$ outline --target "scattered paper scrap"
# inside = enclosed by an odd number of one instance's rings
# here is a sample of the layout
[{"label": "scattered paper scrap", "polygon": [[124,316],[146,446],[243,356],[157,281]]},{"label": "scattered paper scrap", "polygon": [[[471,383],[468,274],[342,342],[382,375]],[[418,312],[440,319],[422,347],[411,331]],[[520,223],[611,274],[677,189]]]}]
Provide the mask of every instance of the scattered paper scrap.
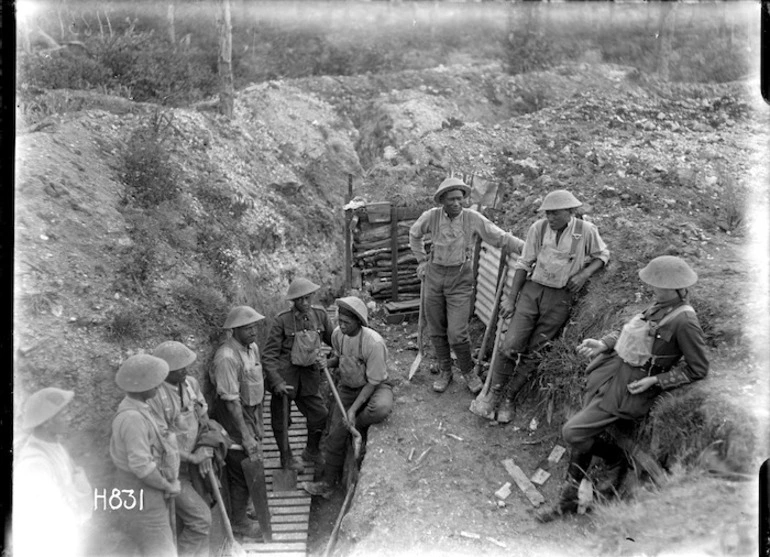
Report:
[{"label": "scattered paper scrap", "polygon": [[578,514],[585,514],[593,499],[593,488],[591,482],[583,478],[578,490]]},{"label": "scattered paper scrap", "polygon": [[412,447],[408,456],[408,461],[411,462],[415,452],[415,448],[413,446],[413,449]]},{"label": "scattered paper scrap", "polygon": [[543,495],[539,493],[535,487],[520,468],[516,465],[512,459],[507,459],[501,462],[520,489],[530,501],[533,506],[537,507],[545,501]]},{"label": "scattered paper scrap", "polygon": [[507,545],[504,543],[500,541],[490,537],[486,537],[486,540],[502,548],[507,549]]},{"label": "scattered paper scrap", "polygon": [[460,531],[460,536],[472,539],[481,539],[480,535],[475,533],[463,531]]},{"label": "scattered paper scrap", "polygon": [[537,430],[539,423],[537,419],[538,418],[533,417],[528,427],[529,431],[533,432]]},{"label": "scattered paper scrap", "polygon": [[548,462],[555,465],[559,461],[566,451],[566,449],[559,445],[555,445],[552,450],[548,458]]},{"label": "scattered paper scrap", "polygon": [[511,482],[506,482],[500,489],[495,492],[495,496],[499,499],[503,500],[510,496],[511,492]]},{"label": "scattered paper scrap", "polygon": [[458,441],[463,441],[463,438],[457,435],[450,433],[446,433],[445,435],[449,437]]},{"label": "scattered paper scrap", "polygon": [[535,472],[530,478],[532,482],[538,485],[542,485],[550,478],[551,474],[539,467]]}]

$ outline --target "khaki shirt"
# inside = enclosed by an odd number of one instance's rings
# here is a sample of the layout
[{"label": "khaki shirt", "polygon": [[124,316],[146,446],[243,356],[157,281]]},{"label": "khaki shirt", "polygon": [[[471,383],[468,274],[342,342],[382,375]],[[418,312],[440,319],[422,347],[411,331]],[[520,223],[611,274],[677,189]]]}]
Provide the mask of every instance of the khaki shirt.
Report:
[{"label": "khaki shirt", "polygon": [[[156,469],[158,457],[163,450],[163,446],[154,428],[148,419],[153,419],[150,408],[146,403],[126,396],[121,402],[118,408],[118,413],[112,421],[112,434],[110,442],[110,455],[115,466],[124,471],[132,473],[142,480]],[[124,410],[136,410],[136,412]]]},{"label": "khaki shirt", "polygon": [[332,346],[339,355],[341,363],[345,357],[350,361],[360,365],[347,368],[348,373],[340,367],[342,374],[340,384],[354,388],[358,388],[367,383],[374,385],[378,385],[388,379],[387,366],[388,353],[386,343],[379,333],[367,327],[362,327],[358,335],[351,337],[344,335],[338,326],[332,333]]},{"label": "khaki shirt", "polygon": [[265,391],[263,373],[259,350],[255,342],[246,347],[239,342],[233,337],[229,337],[216,352],[210,377],[216,388],[217,396],[225,401],[232,401],[240,399],[243,406],[255,406],[263,402]]},{"label": "khaki shirt", "polygon": [[[430,232],[432,241],[431,260],[438,265],[451,266],[463,264],[469,258],[473,248],[474,236],[479,236],[482,240],[495,247],[501,248],[505,245],[510,253],[520,253],[524,245],[524,241],[504,231],[477,211],[464,208],[457,217],[451,220],[441,206],[424,212],[410,228],[409,237],[412,252],[419,262],[427,259],[424,243],[424,236]],[[433,230],[436,221],[438,230]]]},{"label": "khaki shirt", "polygon": [[200,416],[207,413],[208,407],[196,378],[188,376],[185,381],[176,386],[166,382],[162,383],[156,396],[149,400],[147,404],[158,418],[161,431],[165,428],[169,428],[176,434],[179,450],[190,453],[194,448],[198,433]]},{"label": "khaki shirt", "polygon": [[[581,270],[594,259],[602,260],[606,266],[609,260],[610,254],[595,225],[583,220],[583,230],[578,240],[576,252],[572,258],[568,257],[572,248],[573,236],[577,219],[572,217],[556,243],[557,232],[546,225],[544,235],[543,228],[544,218],[537,221],[529,228],[522,253],[514,265],[514,269],[533,273],[531,279],[546,286],[561,288],[565,286],[569,278]],[[542,257],[549,257],[549,261],[541,263],[551,269],[560,263],[563,267],[558,274],[557,282],[553,283],[539,278],[537,268],[537,264]],[[561,256],[558,260],[554,259],[554,255]]]}]

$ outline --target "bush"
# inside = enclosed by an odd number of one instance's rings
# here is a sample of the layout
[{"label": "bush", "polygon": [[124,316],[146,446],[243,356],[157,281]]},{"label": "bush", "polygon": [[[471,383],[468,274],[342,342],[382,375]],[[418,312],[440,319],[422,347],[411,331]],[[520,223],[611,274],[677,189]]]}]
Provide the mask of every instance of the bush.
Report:
[{"label": "bush", "polygon": [[47,54],[24,54],[19,57],[19,77],[29,85],[47,89],[91,89],[109,81],[110,77],[110,69],[102,64],[100,60],[74,54],[65,49]]},{"label": "bush", "polygon": [[165,132],[170,125],[172,118],[162,113],[157,113],[147,125],[135,130],[130,137],[122,159],[121,179],[126,186],[125,202],[130,200],[138,206],[146,209],[155,208],[161,203],[176,198],[180,192],[177,183],[178,173],[164,145]]}]

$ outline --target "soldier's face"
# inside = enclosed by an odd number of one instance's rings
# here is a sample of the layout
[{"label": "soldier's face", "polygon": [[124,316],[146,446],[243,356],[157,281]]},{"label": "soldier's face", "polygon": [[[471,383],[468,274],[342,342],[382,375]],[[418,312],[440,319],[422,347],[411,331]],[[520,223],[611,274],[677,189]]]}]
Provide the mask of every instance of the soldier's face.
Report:
[{"label": "soldier's face", "polygon": [[252,323],[247,325],[233,329],[233,337],[239,342],[245,346],[249,345],[257,340],[258,324],[256,323]]},{"label": "soldier's face", "polygon": [[463,203],[465,198],[465,193],[461,190],[457,189],[455,190],[451,190],[445,193],[441,198],[442,204],[447,215],[453,218],[460,214],[463,207]]},{"label": "soldier's face", "polygon": [[355,336],[360,328],[360,322],[356,318],[340,313],[338,317],[338,321],[340,329],[342,333],[348,336]]},{"label": "soldier's face", "polygon": [[309,311],[311,304],[313,295],[311,294],[305,296],[294,299],[293,304],[296,310],[302,313]]},{"label": "soldier's face", "polygon": [[560,230],[565,227],[568,223],[572,214],[569,209],[562,209],[558,210],[546,210],[545,212],[549,225],[552,230]]},{"label": "soldier's face", "polygon": [[187,368],[183,368],[171,371],[166,378],[166,382],[171,383],[169,384],[177,385],[182,382],[186,378],[188,374],[187,372]]}]

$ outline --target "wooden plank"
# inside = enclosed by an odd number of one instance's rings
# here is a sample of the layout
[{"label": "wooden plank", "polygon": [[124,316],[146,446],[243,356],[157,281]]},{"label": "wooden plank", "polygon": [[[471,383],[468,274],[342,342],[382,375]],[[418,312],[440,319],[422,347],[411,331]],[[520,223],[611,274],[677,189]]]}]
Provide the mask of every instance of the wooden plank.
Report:
[{"label": "wooden plank", "polygon": [[[270,507],[304,506],[311,504],[311,496],[302,490],[295,491],[288,491],[278,492],[281,496],[269,500]],[[293,497],[294,492],[300,494],[304,493],[304,497]]]},{"label": "wooden plank", "polygon": [[306,552],[307,548],[307,544],[303,542],[284,542],[280,543],[242,543],[241,546],[244,550],[249,551],[267,552],[276,551],[299,551]]},{"label": "wooden plank", "polygon": [[264,551],[252,550],[247,554],[251,554],[255,555],[258,554],[267,555],[270,557],[306,557],[306,553],[303,551]]},{"label": "wooden plank", "polygon": [[280,507],[275,507],[271,509],[271,512],[277,515],[302,514],[310,513],[310,504],[307,505],[300,505]]},{"label": "wooden plank", "polygon": [[274,542],[289,542],[306,541],[308,536],[307,530],[299,532],[273,532],[272,538]]},{"label": "wooden plank", "polygon": [[[397,302],[399,299],[399,287],[398,264],[399,257],[392,257],[391,260],[392,282],[391,289],[391,299]],[[398,221],[395,207],[391,205],[391,252],[396,255],[398,251]]]},{"label": "wooden plank", "polygon": [[274,515],[270,521],[274,524],[306,524],[309,515],[305,514],[282,514],[280,515]]},{"label": "wooden plank", "polygon": [[412,300],[406,300],[398,302],[386,302],[384,305],[386,310],[391,313],[395,313],[409,311],[419,311],[419,298]]},{"label": "wooden plank", "polygon": [[307,528],[303,522],[297,523],[298,522],[292,523],[290,522],[285,524],[273,524],[273,532],[307,532]]},{"label": "wooden plank", "polygon": [[507,459],[501,462],[506,470],[513,479],[519,488],[531,502],[533,506],[537,507],[545,502],[545,498],[537,490],[521,469],[516,465],[512,459]]}]

